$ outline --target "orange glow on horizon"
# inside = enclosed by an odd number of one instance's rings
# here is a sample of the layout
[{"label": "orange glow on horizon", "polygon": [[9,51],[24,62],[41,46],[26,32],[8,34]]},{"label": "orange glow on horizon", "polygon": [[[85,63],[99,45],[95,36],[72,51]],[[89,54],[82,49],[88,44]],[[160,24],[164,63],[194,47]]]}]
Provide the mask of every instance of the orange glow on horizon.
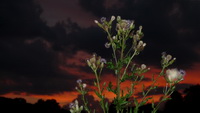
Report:
[{"label": "orange glow on horizon", "polygon": [[[46,99],[55,99],[60,105],[61,106],[65,105],[71,102],[75,99],[76,99],[79,94],[79,93],[75,91],[71,91],[69,92],[65,92],[57,94],[49,95],[39,95],[23,93],[10,93],[2,95],[0,96],[11,98],[23,98],[27,100],[27,102],[31,103],[35,103],[39,100],[38,99],[48,100]],[[186,70],[186,74],[185,79],[180,83],[187,84],[194,84],[192,85],[200,84],[200,79],[199,77],[200,71],[198,68],[200,65],[200,64],[196,64],[195,63],[194,68]],[[82,78],[84,83],[84,79],[94,79],[94,75],[90,74],[88,75],[86,72],[84,73],[76,69],[70,68],[67,69],[67,68],[60,67],[61,69],[74,74]],[[115,87],[116,83],[116,79],[115,76],[111,75],[112,74],[102,75],[102,80],[101,84],[102,86],[105,81],[108,85],[109,82],[112,82]],[[105,89],[104,93],[105,95],[109,100],[111,102],[115,96],[116,95],[110,92],[109,92]],[[152,73],[152,72],[157,74],[161,70],[154,68],[152,68],[151,71],[145,74],[146,77],[151,79]],[[130,81],[127,81],[122,84],[121,88],[126,92],[126,87],[130,87]],[[166,84],[165,78],[161,77],[158,82],[158,85],[161,86],[165,86]],[[146,81],[140,82],[143,84],[144,82],[146,88],[147,87],[150,85],[151,85],[152,81],[151,80],[150,81]],[[159,100],[162,95],[153,95],[153,97],[155,102]],[[95,94],[94,92],[89,92],[90,95],[94,96],[95,100],[98,100],[98,98]],[[136,86],[136,90],[138,90],[136,93],[140,91],[142,86],[141,85],[137,85],[139,86]],[[89,86],[89,84],[87,87],[92,89],[96,89],[95,88],[94,86]],[[156,74],[155,77],[157,76]],[[76,82],[75,80],[74,82]]]}]

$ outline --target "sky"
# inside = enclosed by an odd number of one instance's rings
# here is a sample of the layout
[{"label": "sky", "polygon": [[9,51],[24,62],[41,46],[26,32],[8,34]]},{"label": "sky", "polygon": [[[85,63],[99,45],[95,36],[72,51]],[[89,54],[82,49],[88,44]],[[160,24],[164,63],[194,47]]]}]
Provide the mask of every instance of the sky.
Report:
[{"label": "sky", "polygon": [[[68,104],[80,96],[75,89],[77,79],[82,79],[84,83],[88,83],[88,88],[94,89],[93,85],[94,75],[87,65],[85,61],[95,53],[107,59],[111,58],[111,50],[104,47],[104,44],[107,42],[106,35],[93,21],[98,20],[102,17],[109,19],[112,15],[116,16],[120,16],[125,19],[134,20],[136,27],[143,26],[144,37],[143,40],[147,45],[142,53],[136,59],[137,64],[145,64],[152,69],[146,76],[147,78],[144,82],[147,87],[151,83],[150,80],[151,73],[156,73],[160,71],[161,52],[166,52],[177,58],[173,66],[175,68],[186,70],[185,80],[177,85],[177,90],[183,90],[188,87],[200,83],[200,33],[200,0],[113,0],[28,0],[1,0],[0,3],[0,88],[0,96],[12,98],[21,97],[32,103],[37,102],[38,99],[56,99],[62,105]],[[111,82],[115,83],[115,76],[110,72],[105,72],[102,76],[102,81]],[[89,92],[88,98],[95,103],[97,99],[93,92]],[[109,100],[113,99],[114,94],[105,92]],[[164,78],[159,83],[161,89],[165,83]],[[129,82],[126,82],[121,88],[129,87]],[[156,92],[155,97],[161,94]]]}]

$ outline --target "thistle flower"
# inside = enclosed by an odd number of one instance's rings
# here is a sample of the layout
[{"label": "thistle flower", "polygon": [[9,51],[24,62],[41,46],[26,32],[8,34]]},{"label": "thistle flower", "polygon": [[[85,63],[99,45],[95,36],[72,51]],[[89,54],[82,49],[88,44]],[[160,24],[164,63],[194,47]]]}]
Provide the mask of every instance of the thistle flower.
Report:
[{"label": "thistle flower", "polygon": [[82,85],[83,88],[86,88],[87,86],[86,82],[85,84],[84,82]]},{"label": "thistle flower", "polygon": [[183,70],[179,70],[175,68],[173,69],[168,69],[166,72],[166,76],[165,77],[166,81],[171,83],[179,81],[182,81],[184,76],[185,76],[185,71]]},{"label": "thistle flower", "polygon": [[83,111],[83,106],[80,106],[79,108],[78,101],[76,99],[74,103],[70,103],[69,105],[70,111],[72,113],[81,113],[82,109]]},{"label": "thistle flower", "polygon": [[139,51],[142,51],[146,45],[147,44],[142,41],[139,41],[136,48],[135,49]]},{"label": "thistle flower", "polygon": [[80,80],[79,78],[77,81],[78,84],[81,84],[82,82],[81,78]]},{"label": "thistle flower", "polygon": [[102,24],[103,23],[106,21],[106,17],[102,17],[100,20]]},{"label": "thistle flower", "polygon": [[100,23],[96,20],[93,21],[97,24]]},{"label": "thistle flower", "polygon": [[117,16],[117,21],[120,21],[121,20],[121,16]]},{"label": "thistle flower", "polygon": [[105,63],[104,64],[107,62],[106,59],[102,58],[101,59],[101,63]]},{"label": "thistle flower", "polygon": [[110,19],[111,22],[115,20],[115,16],[111,16],[111,21]]},{"label": "thistle flower", "polygon": [[70,109],[74,108],[74,103],[70,103],[69,106]]},{"label": "thistle flower", "polygon": [[162,56],[161,59],[162,57],[161,64],[161,65],[166,67],[172,64],[176,59],[177,58],[171,58],[173,57],[169,54],[166,54],[166,52],[162,52]]},{"label": "thistle flower", "polygon": [[106,48],[110,48],[110,46],[111,44],[107,42],[106,41],[105,46]]},{"label": "thistle flower", "polygon": [[142,64],[141,67],[141,69],[146,69],[146,65],[144,64]]},{"label": "thistle flower", "polygon": [[105,63],[106,63],[106,60],[102,58],[99,56],[97,58],[96,54],[93,54],[93,57],[87,60],[87,63],[89,67],[91,67],[92,70],[95,71],[99,68],[103,68]]},{"label": "thistle flower", "polygon": [[125,19],[122,20],[118,23],[117,24],[116,28],[117,30],[121,30],[125,31],[131,28],[132,26],[133,28],[133,21],[129,20],[123,20]]}]

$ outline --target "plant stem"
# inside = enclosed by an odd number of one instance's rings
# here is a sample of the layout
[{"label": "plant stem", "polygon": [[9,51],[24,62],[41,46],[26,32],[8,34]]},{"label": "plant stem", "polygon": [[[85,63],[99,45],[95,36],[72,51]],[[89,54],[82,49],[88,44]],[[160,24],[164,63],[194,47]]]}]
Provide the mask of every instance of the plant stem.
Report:
[{"label": "plant stem", "polygon": [[106,113],[104,101],[104,98],[101,91],[100,83],[99,78],[97,72],[98,71],[94,71],[97,83],[98,90],[99,94],[103,97],[99,99],[103,100],[102,101],[102,108],[104,113]]},{"label": "plant stem", "polygon": [[173,93],[173,90],[170,82],[170,87],[169,88],[165,93],[161,100],[162,101],[158,101],[160,102],[156,105],[155,109],[154,107],[152,113],[156,113],[159,108],[160,104],[164,101]]},{"label": "plant stem", "polygon": [[84,107],[87,112],[90,113],[90,111],[87,105],[84,94],[82,95],[82,99],[84,103]]},{"label": "plant stem", "polygon": [[134,56],[136,55],[137,51],[134,51],[133,55],[132,55],[127,64],[122,75],[121,79],[123,79],[124,74],[125,75],[128,68]]}]

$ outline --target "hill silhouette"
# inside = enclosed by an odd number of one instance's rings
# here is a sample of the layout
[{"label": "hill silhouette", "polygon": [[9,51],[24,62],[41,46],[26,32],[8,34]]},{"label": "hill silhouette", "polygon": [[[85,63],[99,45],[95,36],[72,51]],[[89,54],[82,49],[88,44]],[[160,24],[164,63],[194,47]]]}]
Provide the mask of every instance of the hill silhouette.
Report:
[{"label": "hill silhouette", "polygon": [[[0,97],[0,107],[1,113],[16,113],[14,112],[21,113],[65,113],[70,113],[70,112],[67,107],[67,109],[63,107],[59,106],[59,104],[56,100],[52,99],[45,100],[41,99],[40,99],[34,104],[27,103],[25,99],[21,98],[17,98],[13,99],[10,98]],[[200,85],[198,84],[196,85],[190,86],[190,87],[184,90],[184,97],[180,92],[176,91],[171,95],[171,97],[172,99],[166,102],[164,107],[162,111],[158,111],[158,113],[184,113],[195,112],[195,113],[199,112],[200,103],[199,105],[200,99]],[[146,113],[150,113],[152,109],[151,106],[151,104],[147,104],[145,105],[140,107],[139,113],[143,113],[142,112]],[[111,103],[109,113],[116,113],[114,106]],[[82,111],[82,113],[87,113],[84,111]],[[134,109],[134,108],[135,107],[131,108]]]}]

